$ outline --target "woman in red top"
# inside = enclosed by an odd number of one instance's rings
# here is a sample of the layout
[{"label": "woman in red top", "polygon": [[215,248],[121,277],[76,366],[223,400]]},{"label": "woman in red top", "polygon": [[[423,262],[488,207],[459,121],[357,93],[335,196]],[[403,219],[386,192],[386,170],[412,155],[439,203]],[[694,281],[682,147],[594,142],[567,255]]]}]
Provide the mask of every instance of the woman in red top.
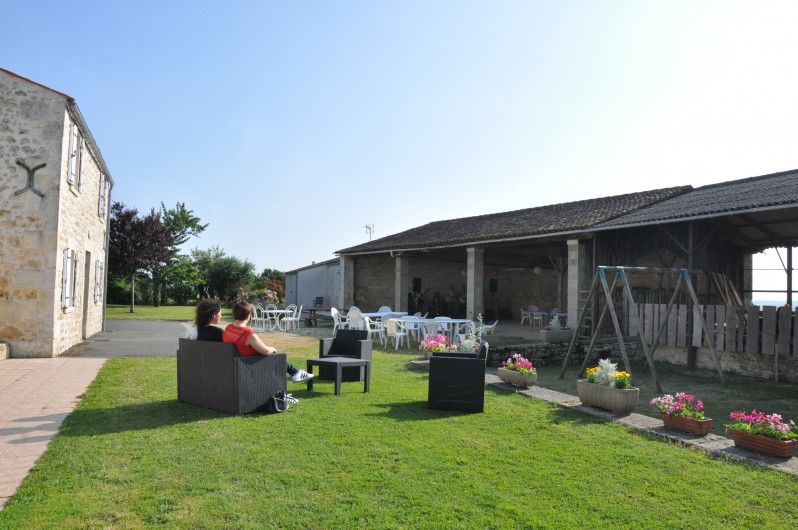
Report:
[{"label": "woman in red top", "polygon": [[[270,346],[265,345],[257,335],[254,330],[246,326],[249,322],[251,318],[252,307],[247,301],[238,301],[233,307],[233,314],[234,322],[228,325],[222,335],[223,342],[234,343],[242,356],[262,354],[263,355],[269,355],[277,353],[276,349]],[[315,376],[303,370],[298,369],[289,363],[287,365],[287,371],[292,377],[292,382],[305,382]]]}]

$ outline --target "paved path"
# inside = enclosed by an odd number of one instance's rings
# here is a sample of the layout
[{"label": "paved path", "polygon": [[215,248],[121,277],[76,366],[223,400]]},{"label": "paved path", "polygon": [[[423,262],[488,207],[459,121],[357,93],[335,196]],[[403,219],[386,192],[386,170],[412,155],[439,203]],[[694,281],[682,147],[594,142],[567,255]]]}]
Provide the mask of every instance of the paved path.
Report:
[{"label": "paved path", "polygon": [[13,359],[0,360],[0,510],[17,490],[40,456],[45,452],[50,441],[57,433],[63,421],[72,411],[89,385],[94,379],[107,358],[120,357],[174,356],[177,348],[177,339],[185,333],[186,326],[180,323],[156,321],[109,321],[107,327],[109,331],[101,332],[72,348],[62,356],[52,359]]}]

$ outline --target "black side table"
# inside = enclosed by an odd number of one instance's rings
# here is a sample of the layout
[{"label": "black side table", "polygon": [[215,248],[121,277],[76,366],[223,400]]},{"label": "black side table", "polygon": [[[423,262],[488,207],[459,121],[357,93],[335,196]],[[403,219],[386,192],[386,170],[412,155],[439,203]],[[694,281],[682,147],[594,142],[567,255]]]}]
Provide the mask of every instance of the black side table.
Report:
[{"label": "black side table", "polygon": [[[312,373],[312,366],[335,366],[336,370],[335,387],[335,395],[340,395],[342,376],[342,369],[345,367],[365,367],[364,388],[364,393],[370,392],[371,360],[346,357],[323,357],[325,358],[307,359],[307,372]],[[313,379],[307,380],[307,390],[313,390]]]}]

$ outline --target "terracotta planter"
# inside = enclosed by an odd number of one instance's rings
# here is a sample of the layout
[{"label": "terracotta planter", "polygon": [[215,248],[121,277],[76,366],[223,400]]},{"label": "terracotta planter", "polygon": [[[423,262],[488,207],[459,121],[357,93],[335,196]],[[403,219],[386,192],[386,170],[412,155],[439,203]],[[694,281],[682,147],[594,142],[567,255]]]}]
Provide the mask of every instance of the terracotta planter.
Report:
[{"label": "terracotta planter", "polygon": [[708,435],[712,427],[713,420],[708,418],[701,420],[680,416],[662,413],[661,416],[664,426],[685,432],[702,435]]},{"label": "terracotta planter", "polygon": [[623,389],[619,389],[599,384],[591,383],[585,379],[581,379],[577,381],[577,388],[578,396],[583,405],[596,407],[608,410],[617,415],[621,416],[630,414],[635,408],[639,394],[639,388]]},{"label": "terracotta planter", "polygon": [[732,430],[734,442],[735,446],[744,448],[759,453],[782,458],[792,458],[797,440],[781,440],[734,430]]},{"label": "terracotta planter", "polygon": [[537,374],[522,374],[516,371],[499,367],[497,373],[498,377],[503,381],[509,384],[516,386],[527,388],[534,385],[537,379]]}]

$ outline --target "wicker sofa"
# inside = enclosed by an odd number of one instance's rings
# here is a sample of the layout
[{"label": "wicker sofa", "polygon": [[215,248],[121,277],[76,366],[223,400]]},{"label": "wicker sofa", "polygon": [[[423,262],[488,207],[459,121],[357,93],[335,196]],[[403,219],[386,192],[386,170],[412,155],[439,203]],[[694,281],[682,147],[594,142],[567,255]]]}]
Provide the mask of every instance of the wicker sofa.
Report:
[{"label": "wicker sofa", "polygon": [[234,414],[241,415],[261,409],[272,395],[286,390],[286,354],[240,356],[234,344],[180,339],[177,354],[177,392],[179,401],[193,404]]},{"label": "wicker sofa", "polygon": [[452,410],[472,412],[484,412],[484,406],[485,370],[489,344],[483,341],[477,354],[467,354],[443,352],[436,352],[430,357],[428,395],[428,408],[440,410]]},{"label": "wicker sofa", "polygon": [[[372,360],[372,341],[368,339],[368,332],[363,330],[338,330],[334,338],[321,338],[319,346],[319,358],[328,357],[349,357],[366,360]],[[345,367],[342,371],[342,381],[364,381],[364,367]],[[335,367],[320,366],[318,379],[323,380],[335,380]]]}]

